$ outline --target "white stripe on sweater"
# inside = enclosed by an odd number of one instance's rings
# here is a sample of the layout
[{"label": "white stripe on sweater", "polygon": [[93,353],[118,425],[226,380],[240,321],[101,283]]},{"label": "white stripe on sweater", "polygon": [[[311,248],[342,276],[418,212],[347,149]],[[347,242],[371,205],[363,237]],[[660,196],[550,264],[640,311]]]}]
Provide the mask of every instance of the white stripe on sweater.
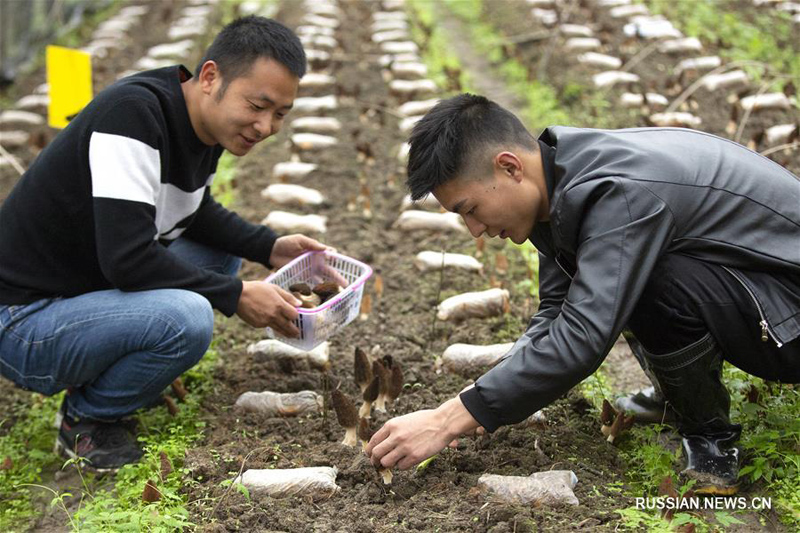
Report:
[{"label": "white stripe on sweater", "polygon": [[90,139],[89,150],[89,161],[92,180],[92,195],[96,198],[107,198],[141,202],[155,206],[157,193],[160,186],[160,156],[159,151],[140,141],[124,136],[97,132],[93,132]]},{"label": "white stripe on sweater", "polygon": [[183,231],[173,232],[176,224],[197,210],[202,200],[205,188],[202,187],[192,192],[186,192],[170,184],[161,184],[156,203],[156,216],[157,238],[175,239]]}]

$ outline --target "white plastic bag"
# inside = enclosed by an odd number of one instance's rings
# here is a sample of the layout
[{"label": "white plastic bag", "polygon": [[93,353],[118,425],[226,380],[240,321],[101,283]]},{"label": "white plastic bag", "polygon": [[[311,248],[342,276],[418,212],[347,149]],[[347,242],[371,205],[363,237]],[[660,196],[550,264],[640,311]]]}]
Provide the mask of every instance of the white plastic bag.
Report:
[{"label": "white plastic bag", "polygon": [[296,131],[300,132],[323,133],[335,133],[341,130],[341,123],[338,119],[331,117],[316,117],[311,116],[307,117],[301,117],[296,119],[291,122],[291,127]]},{"label": "white plastic bag", "polygon": [[324,342],[310,351],[305,351],[279,341],[274,339],[265,339],[249,345],[246,352],[255,356],[261,360],[278,359],[286,358],[295,360],[301,362],[306,362],[312,367],[318,369],[326,369],[329,365],[330,346],[328,342]]},{"label": "white plastic bag", "polygon": [[669,113],[657,113],[650,116],[650,120],[654,125],[662,127],[685,127],[696,128],[700,126],[703,121],[698,117],[686,112],[673,112]]},{"label": "white plastic bag", "polygon": [[414,260],[414,264],[419,270],[423,272],[440,270],[442,267],[447,268],[456,268],[465,270],[478,272],[482,271],[483,267],[482,263],[473,257],[466,254],[446,253],[431,251],[424,251],[417,254]]},{"label": "white plastic bag", "polygon": [[290,161],[286,162],[280,162],[275,165],[272,172],[273,178],[278,179],[286,178],[295,179],[302,178],[317,168],[316,164],[294,161]]},{"label": "white plastic bag", "polygon": [[638,75],[632,73],[620,71],[606,71],[593,76],[593,82],[596,87],[601,88],[612,87],[618,84],[635,83],[639,81],[640,79]]},{"label": "white plastic bag", "polygon": [[442,320],[450,320],[457,321],[469,318],[483,318],[501,315],[509,310],[509,290],[495,288],[483,291],[463,293],[444,300],[438,307],[437,319]]},{"label": "white plastic bag", "polygon": [[272,211],[261,223],[267,226],[278,233],[326,233],[326,227],[327,217],[313,214],[305,215],[299,215],[282,211]]},{"label": "white plastic bag", "polygon": [[401,214],[394,225],[398,229],[409,231],[420,230],[443,231],[454,231],[466,233],[467,229],[459,215],[455,213],[434,213],[416,210],[407,210]]},{"label": "white plastic bag", "polygon": [[429,100],[414,101],[410,101],[403,104],[398,108],[398,112],[405,117],[421,115],[424,115],[432,109],[441,100],[437,99],[427,99]]},{"label": "white plastic bag", "polygon": [[292,143],[300,150],[315,150],[322,149],[334,146],[339,142],[335,137],[311,133],[298,133],[291,136]]},{"label": "white plastic bag", "polygon": [[441,359],[441,363],[445,370],[454,373],[466,373],[483,370],[494,365],[504,356],[509,352],[515,343],[507,343],[487,345],[475,345],[456,343],[448,347],[443,353]]},{"label": "white plastic bag", "polygon": [[339,492],[340,488],[336,483],[336,476],[338,472],[336,467],[306,467],[291,469],[249,469],[235,479],[233,483],[242,483],[254,496],[283,497],[301,495],[327,497]]},{"label": "white plastic bag", "polygon": [[571,505],[579,505],[578,501],[574,494],[573,489],[577,483],[577,478],[573,471],[548,471],[535,473],[530,476],[505,476],[489,474],[481,475],[476,486],[484,493],[489,501],[505,503],[527,504],[535,506],[545,505],[554,506],[566,504]]},{"label": "white plastic bag", "polygon": [[323,406],[323,398],[314,391],[302,391],[295,393],[278,393],[270,391],[262,392],[244,392],[236,401],[234,405],[247,411],[260,413],[273,416],[297,416],[307,413],[320,411]]},{"label": "white plastic bag", "polygon": [[783,93],[778,92],[776,93],[768,93],[757,95],[748,96],[741,99],[740,103],[743,109],[747,110],[756,111],[771,109],[785,110],[791,108],[791,103],[787,96]]},{"label": "white plastic bag", "polygon": [[287,204],[300,206],[309,205],[321,205],[324,201],[324,196],[317,190],[297,185],[280,183],[270,185],[261,191],[261,196],[266,199],[282,205],[287,205]]}]

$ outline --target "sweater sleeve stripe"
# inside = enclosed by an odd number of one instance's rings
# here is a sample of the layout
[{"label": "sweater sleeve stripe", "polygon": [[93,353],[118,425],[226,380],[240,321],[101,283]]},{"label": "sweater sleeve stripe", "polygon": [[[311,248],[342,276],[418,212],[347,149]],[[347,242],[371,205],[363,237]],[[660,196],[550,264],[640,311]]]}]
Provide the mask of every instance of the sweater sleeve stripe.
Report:
[{"label": "sweater sleeve stripe", "polygon": [[160,154],[157,150],[140,141],[124,136],[97,132],[93,132],[90,139],[89,150],[89,158],[93,197],[125,200],[145,203],[154,206],[160,183]]},{"label": "sweater sleeve stripe", "polygon": [[158,230],[158,238],[176,239],[182,230],[175,233],[177,224],[197,211],[204,197],[205,187],[201,187],[192,192],[186,192],[168,182],[161,185],[156,203],[156,226]]}]

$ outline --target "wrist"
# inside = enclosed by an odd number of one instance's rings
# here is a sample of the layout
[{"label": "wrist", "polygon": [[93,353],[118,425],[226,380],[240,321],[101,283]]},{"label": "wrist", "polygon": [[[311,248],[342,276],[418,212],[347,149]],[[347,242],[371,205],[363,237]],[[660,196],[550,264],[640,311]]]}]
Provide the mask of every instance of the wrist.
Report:
[{"label": "wrist", "polygon": [[448,434],[449,438],[455,438],[477,428],[480,424],[477,421],[466,408],[458,396],[440,405],[436,410],[442,421],[443,430]]}]

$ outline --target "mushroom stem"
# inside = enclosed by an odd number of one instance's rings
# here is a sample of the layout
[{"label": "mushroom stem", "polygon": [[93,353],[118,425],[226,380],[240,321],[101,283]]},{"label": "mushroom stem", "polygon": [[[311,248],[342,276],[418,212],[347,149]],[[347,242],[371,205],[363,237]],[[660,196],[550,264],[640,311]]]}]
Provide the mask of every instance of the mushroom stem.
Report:
[{"label": "mushroom stem", "polygon": [[375,402],[374,409],[377,411],[386,413],[386,395],[384,394],[380,394]]},{"label": "mushroom stem", "polygon": [[342,442],[342,445],[354,447],[358,445],[357,433],[356,435],[357,426],[356,426],[346,428],[345,436]]},{"label": "mushroom stem", "polygon": [[380,475],[381,475],[383,482],[387,485],[392,485],[393,475],[391,470],[386,468],[382,468],[378,470]]},{"label": "mushroom stem", "polygon": [[359,417],[367,419],[371,417],[372,403],[374,402],[364,400],[359,410]]}]

